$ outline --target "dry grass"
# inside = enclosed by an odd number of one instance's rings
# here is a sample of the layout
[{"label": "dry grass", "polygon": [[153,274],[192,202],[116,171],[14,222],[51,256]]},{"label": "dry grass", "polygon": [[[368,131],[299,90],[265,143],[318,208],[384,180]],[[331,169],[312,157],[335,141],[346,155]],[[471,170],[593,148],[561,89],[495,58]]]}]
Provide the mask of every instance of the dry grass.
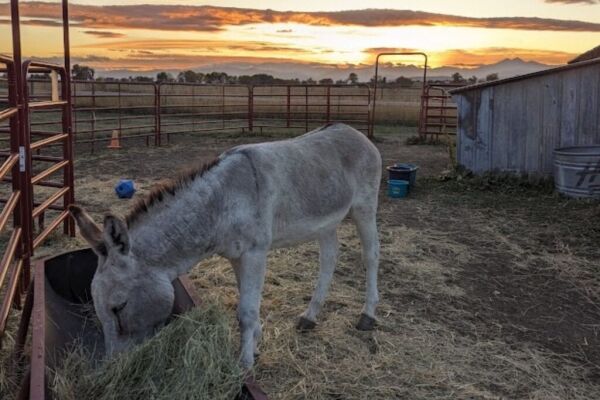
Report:
[{"label": "dry grass", "polygon": [[96,360],[80,345],[76,345],[65,354],[58,368],[51,372],[49,385],[54,397],[61,400],[96,399],[100,400],[137,399],[214,399],[231,400],[241,388],[242,376],[235,353],[228,321],[221,308],[213,304],[194,309],[177,318],[161,330],[159,334],[128,352],[102,363],[98,367],[94,367]]},{"label": "dry grass", "polygon": [[[458,264],[468,263],[474,259],[469,247],[438,231],[418,231],[404,227],[390,227],[382,223],[382,269],[380,287],[383,300],[379,308],[379,327],[374,333],[357,332],[353,326],[362,306],[363,276],[358,260],[358,243],[353,226],[346,222],[340,231],[342,253],[331,294],[315,332],[300,335],[294,327],[297,316],[303,311],[317,276],[317,247],[311,244],[294,249],[274,251],[270,258],[263,304],[264,335],[257,372],[259,381],[272,399],[358,399],[367,398],[454,399],[490,399],[513,398],[548,399],[588,399],[600,395],[599,387],[572,384],[583,380],[586,374],[585,368],[568,358],[527,343],[509,343],[501,337],[485,338],[459,333],[445,323],[427,318],[427,310],[441,305],[448,318],[461,319],[471,311],[459,308],[453,303],[468,295],[457,281],[459,270],[447,264],[449,259]],[[225,260],[214,258],[203,263],[193,271],[192,277],[203,296],[217,298],[227,304],[233,314],[236,300],[234,279]],[[479,327],[469,327],[475,334]]]},{"label": "dry grass", "polygon": [[[13,356],[15,354],[11,351],[14,347],[16,334],[18,327],[18,323],[19,313],[12,310],[8,320],[8,323],[5,334],[2,340],[3,344],[2,350],[0,352],[0,399],[7,400],[11,400],[15,398],[22,378],[22,369],[18,367]],[[3,292],[0,292],[0,299],[3,298]]]}]

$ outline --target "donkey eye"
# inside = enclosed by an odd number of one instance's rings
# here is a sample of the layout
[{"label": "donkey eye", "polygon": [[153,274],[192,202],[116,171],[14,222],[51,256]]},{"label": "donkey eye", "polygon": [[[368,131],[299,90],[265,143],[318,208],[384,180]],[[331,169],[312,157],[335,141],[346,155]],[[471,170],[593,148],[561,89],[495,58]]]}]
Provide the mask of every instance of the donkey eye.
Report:
[{"label": "donkey eye", "polygon": [[121,304],[117,306],[111,308],[111,311],[116,315],[121,311],[124,309],[127,304],[127,301],[126,301]]}]

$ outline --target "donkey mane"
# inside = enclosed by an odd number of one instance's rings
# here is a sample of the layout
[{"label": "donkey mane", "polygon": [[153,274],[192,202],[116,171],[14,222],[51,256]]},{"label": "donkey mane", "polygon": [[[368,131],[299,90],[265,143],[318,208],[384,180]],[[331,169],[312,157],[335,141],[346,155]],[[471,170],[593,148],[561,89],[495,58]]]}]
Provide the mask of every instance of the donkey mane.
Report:
[{"label": "donkey mane", "polygon": [[154,185],[148,194],[142,198],[138,199],[128,214],[125,218],[128,227],[131,227],[142,215],[147,213],[152,206],[161,202],[169,195],[174,196],[180,190],[186,187],[197,178],[201,177],[208,171],[217,165],[221,159],[216,158],[211,161],[200,165],[195,165],[185,168],[178,173],[176,177],[163,180]]}]

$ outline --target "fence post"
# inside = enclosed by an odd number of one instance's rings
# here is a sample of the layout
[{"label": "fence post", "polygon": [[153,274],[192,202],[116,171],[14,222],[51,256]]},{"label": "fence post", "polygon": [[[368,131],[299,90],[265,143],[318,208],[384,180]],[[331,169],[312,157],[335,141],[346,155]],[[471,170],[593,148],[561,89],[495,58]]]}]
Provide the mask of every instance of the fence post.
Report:
[{"label": "fence post", "polygon": [[326,93],[327,91],[327,101],[326,118],[326,123],[329,124],[330,122],[330,94],[331,86],[328,85],[327,88]]},{"label": "fence post", "polygon": [[161,102],[160,91],[161,87],[160,84],[154,83],[154,90],[155,94],[154,99],[155,105],[154,103],[155,131],[155,146],[161,146],[161,122],[160,118],[161,108]]},{"label": "fence post", "polygon": [[16,252],[23,258],[23,267],[21,279],[28,283],[30,279],[30,258],[32,254],[31,221],[29,202],[29,188],[26,174],[28,170],[25,168],[28,154],[24,151],[29,147],[25,140],[30,138],[26,129],[27,113],[23,104],[23,100],[26,90],[27,81],[22,72],[22,58],[19,5],[18,1],[10,1],[11,11],[13,58],[14,98],[14,105],[19,107],[18,113],[10,120],[15,123],[11,125],[11,142],[16,146],[12,148],[20,155],[20,160],[13,170],[13,190],[20,190],[21,196],[14,215],[18,216],[13,220],[13,225],[19,220],[22,230],[20,252]]},{"label": "fence post", "polygon": [[[13,230],[21,226],[22,232],[21,240],[14,255],[18,259],[23,259],[23,268],[20,278],[19,291],[15,295],[15,300],[20,300],[20,294],[24,292],[25,286],[29,285],[30,273],[30,256],[24,234],[27,221],[28,211],[25,206],[26,202],[23,199],[23,191],[28,187],[23,185],[21,168],[21,163],[19,162],[12,167],[11,174],[12,182],[11,186],[12,192],[21,191],[21,197],[17,203],[12,213],[13,219]],[[7,70],[8,102],[8,106],[12,108],[20,108],[21,85],[20,75],[20,64],[13,63],[6,64]],[[9,121],[9,145],[11,154],[20,154],[21,136],[21,130],[20,109],[17,114],[12,116]],[[0,329],[0,348],[2,343],[1,340],[3,333]],[[6,265],[7,270],[10,265]],[[4,323],[0,320],[0,324]]]},{"label": "fence post", "polygon": [[[64,61],[64,98],[68,102],[63,111],[64,118],[63,126],[66,126],[66,133],[68,133],[68,137],[64,146],[64,158],[70,161],[65,168],[64,175],[65,180],[64,185],[68,185],[69,189],[64,198],[64,208],[66,209],[70,204],[74,204],[75,200],[74,185],[74,139],[73,120],[72,116],[73,110],[73,106],[71,94],[71,66],[70,43],[69,18],[69,9],[67,0],[62,0],[63,45]],[[67,217],[64,223],[64,233],[74,237],[76,233],[75,228],[75,221],[71,218]]]},{"label": "fence post", "polygon": [[248,128],[250,132],[253,132],[254,124],[254,111],[253,106],[254,100],[253,102],[254,92],[254,86],[250,85],[249,87],[248,85]]},{"label": "fence post", "polygon": [[221,124],[223,131],[225,128],[225,84],[222,85],[221,102],[221,112],[222,126]]},{"label": "fence post", "polygon": [[287,108],[286,123],[286,127],[289,128],[290,128],[291,105],[291,87],[289,84],[287,87]]},{"label": "fence post", "polygon": [[372,114],[371,93],[371,88],[367,86],[367,90],[368,94],[367,101],[368,102],[367,107],[367,137],[371,139],[373,138],[373,129],[372,118],[373,118]]},{"label": "fence post", "polygon": [[309,117],[308,104],[308,85],[306,85],[305,88],[305,131],[308,132],[308,121]]},{"label": "fence post", "polygon": [[[19,187],[21,194],[22,213],[23,245],[25,249],[25,256],[28,260],[33,254],[33,220],[31,215],[33,208],[32,192],[31,177],[31,168],[32,166],[30,144],[29,119],[27,76],[27,63],[23,67],[19,68],[18,72],[21,76],[20,106],[19,121],[20,128],[19,133],[20,174]],[[30,278],[28,268],[25,272],[27,281]]]},{"label": "fence post", "polygon": [[121,100],[122,86],[120,81],[118,84],[118,111],[117,115],[118,121],[118,135],[119,143],[121,143],[122,129],[122,119],[121,121],[122,115],[121,116],[122,110],[122,104]]},{"label": "fence post", "polygon": [[[74,194],[74,172],[73,163],[74,159],[73,154],[74,139],[72,119],[71,81],[69,77],[69,71],[64,69],[62,79],[62,98],[66,99],[67,103],[62,110],[63,133],[67,133],[68,136],[63,145],[63,159],[68,160],[68,164],[64,167],[63,176],[63,186],[70,188],[65,194],[63,200],[63,206],[66,211],[69,205],[74,204],[75,199]],[[64,226],[63,233],[75,237],[75,221],[71,218],[64,219]]]}]

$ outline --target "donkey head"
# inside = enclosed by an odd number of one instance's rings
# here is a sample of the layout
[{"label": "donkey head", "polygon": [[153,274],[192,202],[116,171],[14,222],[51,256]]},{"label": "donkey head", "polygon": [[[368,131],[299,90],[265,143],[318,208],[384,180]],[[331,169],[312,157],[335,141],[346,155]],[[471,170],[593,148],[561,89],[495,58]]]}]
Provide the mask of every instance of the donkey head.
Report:
[{"label": "donkey head", "polygon": [[95,310],[103,329],[107,355],[112,355],[125,350],[132,345],[140,342],[152,335],[165,323],[171,312],[174,300],[174,290],[169,278],[165,272],[150,266],[143,265],[131,250],[128,230],[124,221],[112,215],[105,216],[103,229],[97,226],[91,217],[82,209],[72,205],[69,210],[76,221],[82,235],[91,246],[98,257],[98,266],[91,285],[91,291]]}]

